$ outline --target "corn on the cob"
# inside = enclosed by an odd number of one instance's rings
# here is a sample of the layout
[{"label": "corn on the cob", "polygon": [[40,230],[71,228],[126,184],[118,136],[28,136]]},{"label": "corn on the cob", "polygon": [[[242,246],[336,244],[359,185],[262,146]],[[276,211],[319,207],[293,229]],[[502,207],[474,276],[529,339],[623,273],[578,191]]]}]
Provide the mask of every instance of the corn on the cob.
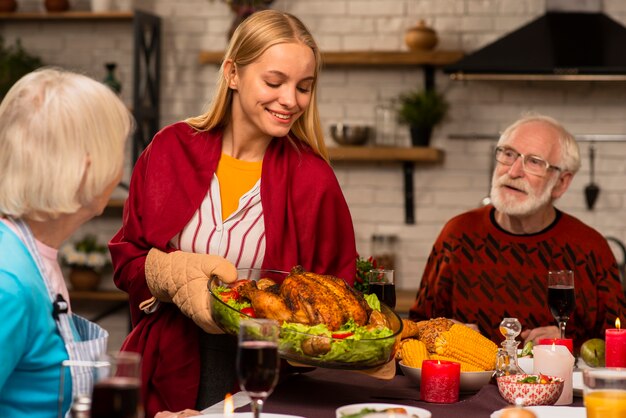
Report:
[{"label": "corn on the cob", "polygon": [[435,342],[436,354],[442,355],[448,357],[468,363],[484,370],[494,370],[497,351],[497,345],[469,327],[459,324],[454,324],[450,329],[439,334]]},{"label": "corn on the cob", "polygon": [[457,359],[436,354],[433,354],[429,356],[431,360],[441,360],[457,362],[461,365],[461,372],[468,372],[483,371],[485,370],[473,364],[462,361]]},{"label": "corn on the cob", "polygon": [[403,342],[401,349],[402,360],[405,365],[412,367],[421,368],[422,366],[422,361],[429,359],[429,354],[424,343],[422,341],[415,339],[408,339]]}]

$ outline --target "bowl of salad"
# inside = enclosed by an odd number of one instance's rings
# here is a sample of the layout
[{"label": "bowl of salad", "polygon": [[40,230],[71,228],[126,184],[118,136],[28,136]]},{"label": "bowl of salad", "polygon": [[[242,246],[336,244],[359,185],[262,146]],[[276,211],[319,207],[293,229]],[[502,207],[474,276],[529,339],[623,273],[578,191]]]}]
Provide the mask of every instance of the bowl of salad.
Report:
[{"label": "bowl of salad", "polygon": [[540,374],[517,374],[515,375],[501,376],[497,378],[497,386],[502,397],[511,404],[516,404],[516,398],[522,398],[524,406],[549,405],[553,405],[559,398],[562,393],[564,385],[564,381],[562,378]]},{"label": "bowl of salad", "polygon": [[[269,317],[279,320],[281,327],[279,342],[279,353],[281,357],[292,362],[312,366],[329,368],[357,370],[378,367],[394,359],[401,338],[402,322],[398,315],[389,307],[379,302],[375,295],[363,295],[350,287],[349,293],[354,293],[360,304],[365,304],[368,317],[366,323],[349,318],[342,323],[330,327],[324,323],[309,324],[296,321],[298,316],[274,312],[267,316],[267,310],[261,309],[256,295],[250,297],[248,281],[256,281],[254,287],[280,296],[280,286],[291,273],[286,271],[254,269],[239,269],[239,279],[235,282],[227,285],[214,278],[209,281],[209,290],[211,294],[211,311],[214,322],[227,334],[237,335],[240,320],[252,317]],[[333,298],[324,299],[324,305],[336,303]],[[350,311],[350,307],[337,306],[340,311]],[[304,294],[307,289],[303,289],[296,294]],[[260,296],[277,297],[268,293]],[[277,303],[269,306],[281,305]]]}]

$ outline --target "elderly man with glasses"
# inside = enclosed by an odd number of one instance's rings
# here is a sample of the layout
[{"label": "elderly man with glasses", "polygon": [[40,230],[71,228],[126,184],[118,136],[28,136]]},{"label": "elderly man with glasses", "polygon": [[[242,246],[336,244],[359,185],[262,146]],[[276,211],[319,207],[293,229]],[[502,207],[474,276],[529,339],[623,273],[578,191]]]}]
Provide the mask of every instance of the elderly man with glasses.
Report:
[{"label": "elderly man with glasses", "polygon": [[575,139],[554,119],[539,114],[519,119],[503,132],[495,150],[496,164],[492,179],[491,204],[454,217],[444,227],[434,245],[424,272],[416,300],[410,311],[410,318],[414,320],[445,317],[470,325],[495,342],[503,341],[498,325],[506,317],[517,317],[523,327],[522,338],[536,342],[542,338],[559,338],[560,334],[547,303],[548,270],[573,270],[575,285],[575,310],[567,323],[566,338],[573,338],[576,349],[589,338],[604,338],[604,329],[613,327],[616,317],[626,314],[626,305],[615,258],[604,237],[597,231],[555,207],[553,203],[565,193],[580,165],[579,149]]}]

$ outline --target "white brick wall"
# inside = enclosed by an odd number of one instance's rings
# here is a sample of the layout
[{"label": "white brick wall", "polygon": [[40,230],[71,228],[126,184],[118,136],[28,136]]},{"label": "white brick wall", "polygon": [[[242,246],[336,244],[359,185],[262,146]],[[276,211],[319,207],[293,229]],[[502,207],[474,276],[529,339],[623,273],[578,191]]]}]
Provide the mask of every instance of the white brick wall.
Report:
[{"label": "white brick wall", "polygon": [[[445,221],[463,211],[476,207],[488,190],[491,140],[453,140],[446,138],[453,133],[497,133],[525,111],[533,110],[547,113],[560,119],[575,133],[605,133],[626,134],[626,84],[620,83],[451,82],[440,72],[437,76],[437,86],[451,102],[450,114],[444,124],[436,129],[434,145],[446,151],[445,162],[439,166],[417,166],[415,172],[416,225],[404,225],[403,177],[401,164],[334,164],[353,215],[359,250],[366,257],[370,251],[370,238],[373,233],[394,233],[399,236],[398,287],[416,290],[431,245]],[[275,0],[273,8],[297,14],[311,29],[323,50],[405,50],[404,30],[422,18],[438,31],[441,49],[459,49],[469,52],[536,18],[544,12],[544,0]],[[162,125],[203,112],[213,90],[216,66],[199,66],[196,54],[202,49],[223,50],[232,15],[224,3],[218,0],[191,0],[180,2],[169,0],[135,1],[134,3],[163,16],[164,44],[162,91]],[[130,51],[132,46],[130,23],[4,23],[0,24],[0,34],[9,40],[19,35],[28,49],[42,56],[47,63],[71,66],[100,79],[104,76],[103,62],[116,61],[120,66],[118,74],[124,85],[123,99],[130,103],[131,68]],[[327,68],[322,75],[320,85],[320,109],[325,129],[332,122],[343,120],[372,124],[377,100],[392,98],[423,83],[421,69],[397,69]],[[559,206],[607,234],[626,239],[626,186],[624,181],[626,148],[625,143],[597,144],[597,181],[602,191],[595,210],[590,212],[585,209],[583,190],[588,181],[588,161],[584,159],[582,169]],[[604,0],[605,13],[626,25],[626,1]],[[42,0],[20,0],[21,10],[39,8]],[[103,222],[97,225],[102,236],[111,235],[115,228],[105,227]],[[399,141],[408,141],[408,129],[399,127]],[[87,9],[88,1],[82,0],[75,6]],[[583,158],[587,155],[587,144],[582,144]]]}]

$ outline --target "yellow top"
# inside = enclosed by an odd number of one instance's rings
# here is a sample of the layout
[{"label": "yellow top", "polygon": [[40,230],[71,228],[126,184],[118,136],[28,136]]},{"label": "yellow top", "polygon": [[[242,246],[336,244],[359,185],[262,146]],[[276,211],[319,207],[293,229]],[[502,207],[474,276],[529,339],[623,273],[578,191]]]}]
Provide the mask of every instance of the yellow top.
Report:
[{"label": "yellow top", "polygon": [[222,208],[222,222],[236,211],[239,205],[239,199],[254,186],[261,177],[262,167],[262,161],[252,162],[239,160],[222,153],[216,172],[220,187],[220,196]]}]

